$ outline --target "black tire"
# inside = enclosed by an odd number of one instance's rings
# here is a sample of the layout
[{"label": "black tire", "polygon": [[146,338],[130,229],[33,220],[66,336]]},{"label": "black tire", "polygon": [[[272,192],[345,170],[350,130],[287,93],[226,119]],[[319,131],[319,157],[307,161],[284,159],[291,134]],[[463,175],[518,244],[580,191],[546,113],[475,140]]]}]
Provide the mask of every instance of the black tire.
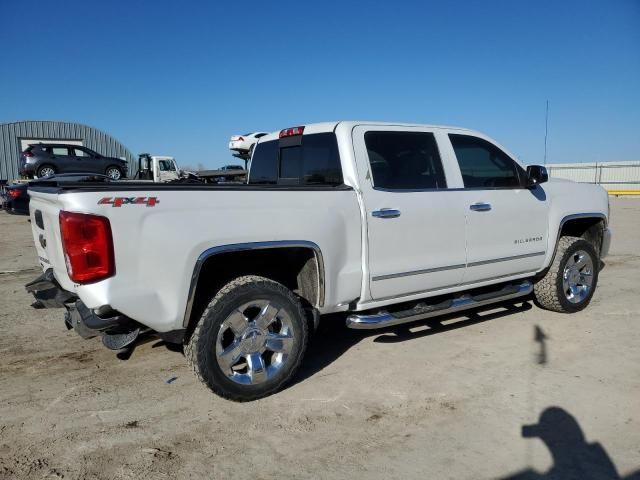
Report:
[{"label": "black tire", "polygon": [[[541,308],[562,313],[572,313],[582,310],[588,306],[595,291],[597,285],[600,260],[592,244],[580,237],[564,236],[559,239],[554,258],[550,267],[544,276],[534,286],[534,294],[536,302]],[[585,297],[577,303],[573,303],[568,299],[563,287],[563,274],[568,260],[579,251],[584,251],[591,257],[592,267],[592,281],[590,289]]]},{"label": "black tire", "polygon": [[[190,337],[185,344],[185,355],[199,380],[219,396],[238,402],[250,401],[270,395],[280,390],[292,379],[300,366],[308,344],[308,321],[299,298],[281,284],[263,277],[250,275],[237,278],[218,291],[207,306]],[[216,346],[223,322],[237,309],[248,302],[265,300],[274,304],[280,309],[284,309],[291,322],[293,340],[291,350],[287,358],[274,376],[260,383],[242,385],[229,378],[219,365],[216,353]]]},{"label": "black tire", "polygon": [[45,165],[42,165],[38,168],[37,173],[38,178],[43,178],[43,176],[42,172],[46,169],[51,169],[55,175],[57,173],[57,169],[52,165],[48,164],[43,164]]},{"label": "black tire", "polygon": [[[105,170],[105,175],[114,180],[119,180],[123,178],[124,176],[122,170],[118,167],[113,165],[108,167]],[[114,178],[109,175],[109,172],[112,170],[117,171],[119,176],[117,177],[119,178]]]}]

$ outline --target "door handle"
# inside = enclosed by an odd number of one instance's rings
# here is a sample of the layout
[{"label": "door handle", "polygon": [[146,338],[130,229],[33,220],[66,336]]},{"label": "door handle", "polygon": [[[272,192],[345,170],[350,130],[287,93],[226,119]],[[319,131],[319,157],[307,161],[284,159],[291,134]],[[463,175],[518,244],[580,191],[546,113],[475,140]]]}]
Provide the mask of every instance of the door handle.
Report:
[{"label": "door handle", "polygon": [[473,211],[490,211],[492,208],[491,204],[485,203],[475,203],[470,205],[470,209]]},{"label": "door handle", "polygon": [[395,218],[400,217],[401,213],[400,211],[396,209],[387,208],[383,208],[379,210],[377,210],[372,212],[372,216],[378,218]]}]

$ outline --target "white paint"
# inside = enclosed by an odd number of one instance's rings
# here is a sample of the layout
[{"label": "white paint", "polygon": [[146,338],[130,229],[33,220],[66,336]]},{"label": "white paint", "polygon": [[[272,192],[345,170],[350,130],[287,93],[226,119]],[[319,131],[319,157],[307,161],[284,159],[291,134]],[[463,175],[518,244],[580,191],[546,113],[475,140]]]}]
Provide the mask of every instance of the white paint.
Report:
[{"label": "white paint", "polygon": [[[62,288],[76,292],[89,309],[107,305],[159,332],[182,327],[191,277],[199,254],[211,247],[241,243],[287,240],[312,241],[320,247],[324,259],[325,301],[320,313],[343,311],[357,298],[356,311],[530,276],[544,269],[552,259],[560,221],[569,214],[594,213],[608,215],[607,194],[601,187],[554,180],[542,186],[546,198],[537,200],[529,189],[493,190],[463,190],[462,179],[447,133],[453,132],[482,137],[515,158],[491,139],[474,131],[437,126],[352,122],[305,125],[305,134],[335,131],[343,169],[344,182],[354,190],[305,191],[263,190],[154,190],[153,184],[143,191],[74,192],[59,195],[31,191],[31,208],[43,211],[47,240],[46,251],[37,240],[40,233],[32,218],[32,227],[38,255],[48,259]],[[434,132],[439,147],[449,191],[427,191],[407,193],[374,190],[368,176],[369,164],[362,134],[371,129]],[[109,279],[85,286],[73,285],[66,272],[57,218],[61,209],[107,216],[112,224],[117,275]],[[511,261],[372,282],[371,277],[525,254],[544,250],[545,255]],[[125,205],[119,208],[97,204],[104,196],[156,196],[160,202],[155,206]],[[385,207],[401,209],[402,215],[394,219],[373,219],[370,212]],[[470,211],[469,204],[479,201],[491,202],[493,209],[487,212]],[[514,240],[531,236],[544,237],[533,244],[516,244]],[[277,131],[259,141],[277,138]]]}]

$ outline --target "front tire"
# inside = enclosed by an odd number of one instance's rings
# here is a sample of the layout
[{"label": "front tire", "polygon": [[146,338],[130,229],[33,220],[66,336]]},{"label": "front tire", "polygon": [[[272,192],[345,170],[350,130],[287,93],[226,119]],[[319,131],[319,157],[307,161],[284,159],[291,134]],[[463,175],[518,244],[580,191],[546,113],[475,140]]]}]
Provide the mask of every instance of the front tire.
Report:
[{"label": "front tire", "polygon": [[599,268],[599,258],[592,244],[580,237],[564,236],[559,239],[554,259],[548,271],[534,286],[534,293],[537,305],[545,309],[562,313],[572,313],[582,310],[587,307],[591,300],[597,285]]},{"label": "front tire", "polygon": [[225,398],[236,401],[250,401],[270,395],[278,391],[293,378],[302,361],[308,343],[308,330],[307,319],[300,301],[291,291],[278,282],[260,276],[244,276],[231,281],[214,296],[202,315],[193,333],[185,345],[185,354],[197,377],[213,392]]}]

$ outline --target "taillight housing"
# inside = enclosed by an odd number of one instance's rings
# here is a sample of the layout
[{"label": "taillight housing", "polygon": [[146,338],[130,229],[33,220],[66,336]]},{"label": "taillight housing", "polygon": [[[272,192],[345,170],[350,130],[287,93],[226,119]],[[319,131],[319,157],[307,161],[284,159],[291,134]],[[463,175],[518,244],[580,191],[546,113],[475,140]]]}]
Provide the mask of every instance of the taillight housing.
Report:
[{"label": "taillight housing", "polygon": [[18,189],[7,189],[6,192],[8,196],[8,197],[13,199],[17,198],[21,195],[21,191]]},{"label": "taillight housing", "polygon": [[27,150],[28,151],[24,151],[23,154],[24,157],[32,157],[35,155],[32,152]]},{"label": "taillight housing", "polygon": [[63,250],[68,273],[71,280],[76,283],[85,284],[99,281],[115,275],[115,267],[112,235],[109,219],[102,216],[61,211],[59,215],[59,219]]}]

